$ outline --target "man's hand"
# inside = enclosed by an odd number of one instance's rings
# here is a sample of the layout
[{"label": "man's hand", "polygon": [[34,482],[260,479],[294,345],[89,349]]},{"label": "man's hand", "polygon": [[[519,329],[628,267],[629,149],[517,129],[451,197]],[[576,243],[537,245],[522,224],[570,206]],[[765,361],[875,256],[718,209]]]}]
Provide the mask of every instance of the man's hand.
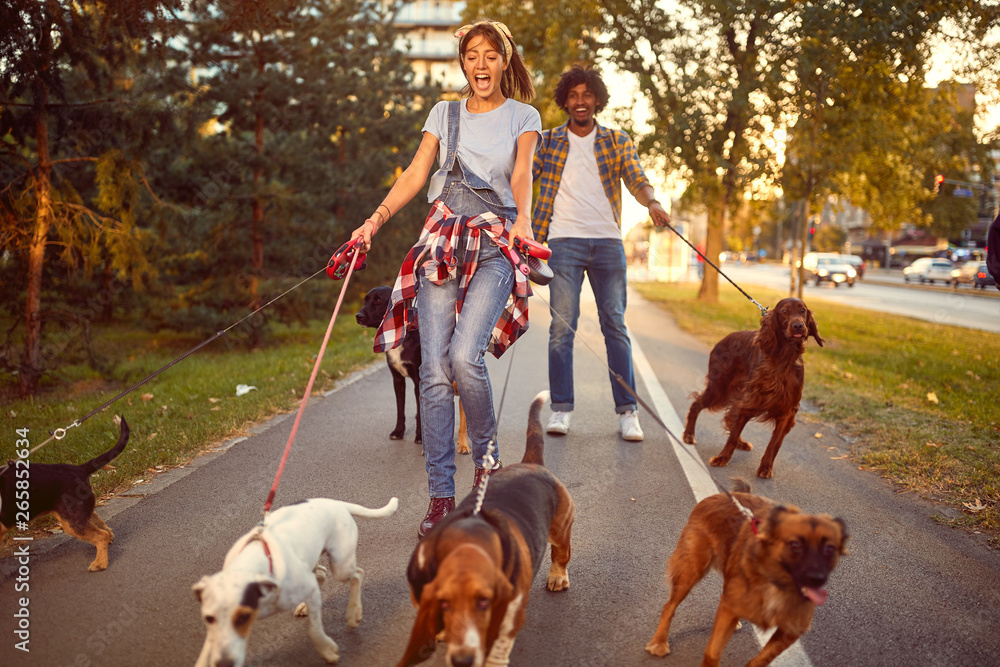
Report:
[{"label": "man's hand", "polygon": [[649,204],[648,211],[655,226],[659,227],[663,227],[667,225],[671,222],[671,218],[659,202],[655,200]]}]

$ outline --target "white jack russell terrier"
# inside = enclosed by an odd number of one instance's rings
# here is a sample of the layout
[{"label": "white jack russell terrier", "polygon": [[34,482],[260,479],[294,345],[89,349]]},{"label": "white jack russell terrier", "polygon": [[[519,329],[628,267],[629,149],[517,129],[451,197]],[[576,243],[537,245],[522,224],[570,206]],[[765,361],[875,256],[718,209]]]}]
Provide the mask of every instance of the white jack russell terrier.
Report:
[{"label": "white jack russell terrier", "polygon": [[362,619],[361,587],[363,571],[356,563],[358,529],[352,515],[365,518],[381,518],[393,515],[399,504],[395,497],[380,509],[369,509],[359,505],[323,498],[316,498],[280,508],[267,518],[262,531],[256,528],[237,540],[226,556],[222,571],[203,578],[192,587],[207,628],[206,640],[195,667],[240,667],[244,664],[247,640],[255,620],[277,612],[295,609],[296,615],[308,615],[308,636],[319,653],[329,664],[339,661],[338,645],[323,631],[320,586],[327,577],[327,569],[318,563],[322,554],[327,553],[335,580],[349,583],[349,598],[346,617],[348,627],[356,627]]}]

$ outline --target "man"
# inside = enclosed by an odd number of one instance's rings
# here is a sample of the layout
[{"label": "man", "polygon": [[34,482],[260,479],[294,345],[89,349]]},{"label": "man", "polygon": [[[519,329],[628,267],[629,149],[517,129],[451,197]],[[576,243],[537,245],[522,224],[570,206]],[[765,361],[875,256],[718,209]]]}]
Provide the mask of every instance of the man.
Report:
[{"label": "man", "polygon": [[548,264],[555,275],[549,285],[551,318],[549,349],[549,382],[553,413],[547,427],[548,433],[567,434],[574,405],[573,376],[573,348],[583,275],[587,274],[596,299],[601,328],[605,341],[620,436],[627,441],[642,441],[643,434],[639,424],[636,399],[616,380],[616,374],[634,391],[635,386],[629,337],[624,320],[626,304],[626,261],[621,231],[622,181],[639,203],[647,207],[655,225],[664,226],[671,220],[654,195],[654,191],[643,171],[631,139],[623,131],[607,129],[596,123],[594,116],[606,107],[610,96],[598,72],[575,65],[561,76],[555,92],[555,101],[570,117],[565,125],[544,131],[533,165],[533,178],[540,183],[539,197],[533,213],[533,231],[537,241],[547,242],[553,254]]}]

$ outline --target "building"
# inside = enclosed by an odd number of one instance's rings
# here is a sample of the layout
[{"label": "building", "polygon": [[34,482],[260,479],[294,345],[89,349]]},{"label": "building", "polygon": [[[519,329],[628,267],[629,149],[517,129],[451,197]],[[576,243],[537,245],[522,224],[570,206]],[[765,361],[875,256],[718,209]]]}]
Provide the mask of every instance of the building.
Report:
[{"label": "building", "polygon": [[405,33],[398,38],[396,48],[408,55],[418,84],[439,85],[447,92],[458,92],[465,86],[466,82],[457,58],[457,41],[453,34],[462,24],[462,14],[466,7],[466,2],[446,0],[416,0],[402,6],[393,23]]}]

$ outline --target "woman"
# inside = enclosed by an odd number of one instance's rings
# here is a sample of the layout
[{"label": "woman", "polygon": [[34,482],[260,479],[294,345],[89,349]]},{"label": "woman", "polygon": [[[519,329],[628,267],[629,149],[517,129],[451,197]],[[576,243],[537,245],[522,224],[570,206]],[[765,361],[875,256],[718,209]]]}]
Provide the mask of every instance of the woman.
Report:
[{"label": "woman", "polygon": [[531,164],[542,126],[538,112],[525,103],[535,97],[531,79],[507,28],[501,22],[483,21],[458,29],[459,57],[467,82],[461,102],[439,102],[430,112],[416,156],[372,215],[352,235],[367,253],[376,230],[423,188],[436,156],[441,166],[430,181],[428,196],[433,205],[417,242],[406,257],[394,287],[391,306],[374,342],[377,353],[398,346],[408,326],[413,326],[413,304],[419,314],[422,361],[420,387],[423,444],[426,460],[430,505],[417,533],[422,537],[455,507],[454,380],[466,414],[469,438],[476,465],[473,487],[501,464],[486,472],[483,461],[496,430],[491,386],[484,359],[487,348],[497,357],[527,328],[528,279],[514,269],[507,252],[514,237],[532,238],[530,218],[532,190]]}]

